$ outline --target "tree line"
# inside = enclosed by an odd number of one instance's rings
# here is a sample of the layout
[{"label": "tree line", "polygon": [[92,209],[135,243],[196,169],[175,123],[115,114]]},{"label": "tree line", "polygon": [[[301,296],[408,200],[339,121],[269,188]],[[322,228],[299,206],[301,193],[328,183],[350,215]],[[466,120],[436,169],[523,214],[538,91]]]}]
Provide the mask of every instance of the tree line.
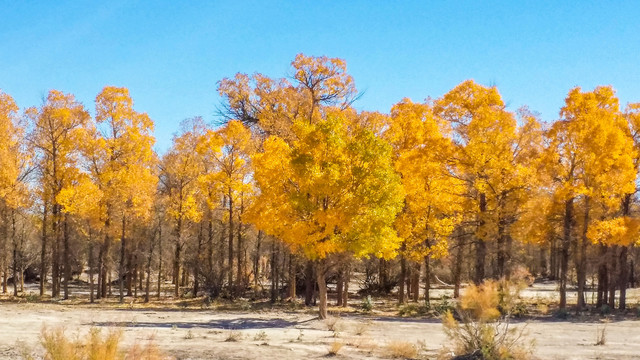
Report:
[{"label": "tree line", "polygon": [[73,95],[52,89],[40,106],[20,110],[9,95],[0,92],[0,264],[3,293],[12,282],[15,296],[26,280],[38,278],[40,296],[68,299],[77,276],[87,273],[91,301],[116,294],[122,302],[125,296],[160,296],[163,282],[171,280],[175,297],[207,293],[212,297],[270,296],[272,301],[304,292],[307,305],[318,299],[321,318],[327,315],[327,282],[336,282],[338,304],[347,305],[350,277],[356,269],[363,274],[365,291],[387,293],[397,287],[398,301],[419,300],[421,286],[427,303],[432,280],[452,282],[456,297],[464,280],[479,283],[488,278],[509,278],[516,272],[527,271],[559,282],[560,308],[566,308],[568,285],[576,285],[578,310],[587,307],[586,291],[595,286],[598,306],[626,308],[626,290],[635,278],[635,245],[640,235],[636,195],[639,158],[640,102],[621,108],[612,86],[600,86],[591,91],[571,88],[556,122],[544,123],[526,107],[509,112],[496,87],[485,87],[469,79],[439,98],[416,103],[405,97],[386,113],[354,110],[353,104],[360,95],[342,59],[298,55],[291,64],[293,74],[287,78],[240,74],[219,81],[218,90],[222,98],[218,124],[208,124],[198,117],[183,121],[170,149],[162,155],[154,153],[153,122],[146,113],[136,110],[128,89],[108,86],[96,96],[94,117]]}]

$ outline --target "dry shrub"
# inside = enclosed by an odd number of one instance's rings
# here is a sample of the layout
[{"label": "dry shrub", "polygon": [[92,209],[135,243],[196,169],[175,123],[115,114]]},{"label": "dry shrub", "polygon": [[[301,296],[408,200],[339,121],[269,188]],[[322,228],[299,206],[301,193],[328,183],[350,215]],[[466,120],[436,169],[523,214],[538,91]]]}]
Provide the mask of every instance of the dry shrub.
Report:
[{"label": "dry shrub", "polygon": [[237,342],[242,340],[243,339],[243,335],[240,331],[234,330],[230,330],[227,335],[225,342]]},{"label": "dry shrub", "polygon": [[494,281],[486,281],[479,286],[471,285],[466,290],[460,300],[460,308],[469,316],[476,320],[485,321],[496,320],[500,315],[500,311],[497,309],[500,302],[498,289],[499,287],[498,283]]},{"label": "dry shrub", "polygon": [[326,326],[329,331],[338,331],[339,323],[339,318],[337,317],[328,317],[328,318],[324,320]]},{"label": "dry shrub", "polygon": [[166,355],[162,353],[156,344],[153,337],[152,337],[142,346],[138,344],[134,344],[127,352],[126,359],[145,360],[159,360],[170,359]]},{"label": "dry shrub", "polygon": [[418,349],[415,344],[409,342],[403,341],[392,341],[386,345],[385,349],[388,357],[396,359],[416,359],[418,355]]},{"label": "dry shrub", "polygon": [[41,343],[45,351],[43,358],[46,360],[124,360],[133,359],[152,360],[167,359],[155,345],[152,339],[144,346],[135,345],[127,351],[120,351],[119,346],[122,335],[122,331],[113,329],[109,330],[103,337],[101,330],[96,328],[92,328],[84,339],[80,338],[72,339],[66,336],[64,328],[47,329],[46,327],[42,329],[41,338]]},{"label": "dry shrub", "polygon": [[[525,343],[523,336],[524,328],[518,329],[509,326],[509,316],[518,296],[518,291],[516,286],[508,282],[485,281],[481,286],[471,286],[461,298],[459,307],[457,311],[460,321],[456,320],[451,312],[447,312],[443,318],[444,331],[453,344],[453,348],[446,351],[443,357],[449,359],[451,355],[466,356],[471,359],[498,360],[516,359],[521,360],[530,358],[532,351],[532,343]],[[501,315],[499,308],[505,312]]]},{"label": "dry shrub", "polygon": [[365,334],[369,329],[371,327],[371,323],[370,321],[366,321],[364,322],[358,322],[355,327],[355,334],[359,336],[361,336]]},{"label": "dry shrub", "polygon": [[45,350],[45,354],[44,358],[48,360],[90,360],[97,359],[106,360],[125,359],[124,355],[118,348],[122,332],[119,330],[111,330],[103,337],[100,330],[95,328],[91,328],[85,340],[81,339],[69,339],[65,334],[64,328],[49,329],[43,328],[41,335],[41,344]]},{"label": "dry shrub", "polygon": [[339,341],[334,341],[334,343],[333,341],[329,347],[328,351],[328,355],[330,356],[334,356],[337,355],[344,345],[345,344]]},{"label": "dry shrub", "polygon": [[517,265],[512,269],[510,277],[510,281],[514,283],[521,283],[527,286],[532,286],[536,278],[531,274],[527,268],[521,265]]}]

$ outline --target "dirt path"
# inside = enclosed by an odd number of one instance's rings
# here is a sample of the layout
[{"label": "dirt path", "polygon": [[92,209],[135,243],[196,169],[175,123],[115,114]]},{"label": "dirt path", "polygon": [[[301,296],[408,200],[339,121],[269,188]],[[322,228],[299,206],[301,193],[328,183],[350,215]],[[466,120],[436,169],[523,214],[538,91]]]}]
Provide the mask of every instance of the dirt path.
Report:
[{"label": "dirt path", "polygon": [[[246,313],[216,312],[210,310],[190,311],[123,310],[36,304],[0,304],[0,359],[19,359],[18,341],[38,350],[38,337],[43,324],[49,327],[64,326],[69,334],[84,333],[92,327],[104,328],[118,326],[124,330],[123,345],[128,346],[134,344],[143,344],[153,337],[160,348],[178,359],[304,359],[324,357],[333,341],[344,344],[337,358],[354,359],[377,359],[386,357],[386,344],[393,341],[407,341],[422,347],[427,358],[434,358],[446,340],[439,321],[432,319],[381,318],[354,316],[340,318],[334,326],[334,331],[329,331],[327,323],[316,320],[314,315],[297,312],[254,312]],[[597,328],[602,328],[603,324],[554,321],[536,321],[528,323],[526,333],[536,342],[535,355],[541,359],[637,359],[640,353],[640,321],[624,321],[608,323],[606,330],[607,341],[605,346],[595,346]],[[228,341],[231,337],[238,341]]]}]

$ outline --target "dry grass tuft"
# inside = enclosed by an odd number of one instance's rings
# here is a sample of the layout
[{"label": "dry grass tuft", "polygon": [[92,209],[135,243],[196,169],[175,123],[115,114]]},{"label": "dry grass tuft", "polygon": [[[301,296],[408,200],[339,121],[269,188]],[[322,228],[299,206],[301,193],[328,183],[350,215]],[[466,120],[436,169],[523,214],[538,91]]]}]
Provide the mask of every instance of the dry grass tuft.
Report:
[{"label": "dry grass tuft", "polygon": [[595,345],[597,346],[601,346],[606,345],[606,329],[607,325],[606,322],[602,328],[596,328],[596,341]]},{"label": "dry grass tuft", "polygon": [[[518,328],[510,327],[509,316],[517,306],[518,290],[516,286],[507,282],[487,281],[479,286],[471,286],[461,298],[457,313],[461,321],[456,320],[451,312],[447,312],[443,318],[444,331],[453,344],[453,349],[446,349],[445,353],[466,356],[471,358],[499,360],[516,359],[527,359],[531,357],[533,344],[524,342],[524,327]],[[501,317],[498,308],[502,309],[505,315]]]},{"label": "dry grass tuft", "polygon": [[[77,337],[74,339],[67,336],[64,328],[59,328],[49,329],[45,327],[41,333],[41,344],[45,351],[44,355],[40,357],[48,360],[127,360],[131,359],[152,360],[168,359],[157,347],[152,338],[143,346],[136,344],[126,351],[122,351],[119,346],[122,335],[122,330],[111,329],[104,336],[100,329],[92,328],[84,338]],[[23,352],[23,358],[28,360],[35,359],[26,348]]]},{"label": "dry grass tuft", "polygon": [[337,317],[328,317],[328,318],[324,320],[326,326],[329,331],[337,331],[339,326],[339,318]]},{"label": "dry grass tuft", "polygon": [[225,342],[238,342],[242,340],[243,339],[243,335],[240,331],[234,330],[230,330],[227,335]]},{"label": "dry grass tuft", "polygon": [[388,357],[395,359],[416,359],[418,356],[418,349],[415,344],[409,342],[403,341],[392,341],[386,345],[385,349]]},{"label": "dry grass tuft", "polygon": [[336,356],[342,348],[344,345],[345,344],[339,341],[333,341],[329,347],[327,356],[328,355],[331,356]]},{"label": "dry grass tuft", "polygon": [[365,334],[369,329],[371,326],[371,322],[369,321],[365,321],[367,322],[358,322],[355,327],[355,334],[359,336],[361,336]]}]

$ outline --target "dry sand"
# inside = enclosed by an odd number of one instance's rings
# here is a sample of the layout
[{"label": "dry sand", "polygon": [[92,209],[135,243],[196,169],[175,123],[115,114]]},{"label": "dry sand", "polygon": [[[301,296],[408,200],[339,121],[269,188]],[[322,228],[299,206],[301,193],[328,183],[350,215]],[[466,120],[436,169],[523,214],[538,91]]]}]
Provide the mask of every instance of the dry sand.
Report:
[{"label": "dry sand", "polygon": [[[316,319],[315,315],[304,311],[291,312],[279,311],[224,312],[208,310],[163,310],[102,308],[77,305],[1,303],[0,308],[0,359],[20,359],[20,342],[38,351],[39,333],[44,324],[49,327],[64,326],[68,334],[83,334],[92,327],[105,328],[116,326],[124,329],[123,345],[142,344],[152,338],[163,351],[177,359],[304,359],[325,357],[331,344],[336,341],[345,344],[336,358],[349,359],[371,359],[386,358],[385,345],[393,341],[407,341],[423,348],[423,358],[434,358],[447,340],[437,319],[419,319],[357,315],[342,315],[335,325],[336,331],[329,331],[327,323]],[[590,322],[561,321],[549,319],[515,323],[514,326],[526,326],[527,338],[535,340],[535,356],[540,359],[640,359],[640,321],[626,320],[609,322],[606,329],[606,346],[595,346],[597,331],[604,326],[598,320]],[[226,341],[231,337],[238,337],[237,341]]]}]

